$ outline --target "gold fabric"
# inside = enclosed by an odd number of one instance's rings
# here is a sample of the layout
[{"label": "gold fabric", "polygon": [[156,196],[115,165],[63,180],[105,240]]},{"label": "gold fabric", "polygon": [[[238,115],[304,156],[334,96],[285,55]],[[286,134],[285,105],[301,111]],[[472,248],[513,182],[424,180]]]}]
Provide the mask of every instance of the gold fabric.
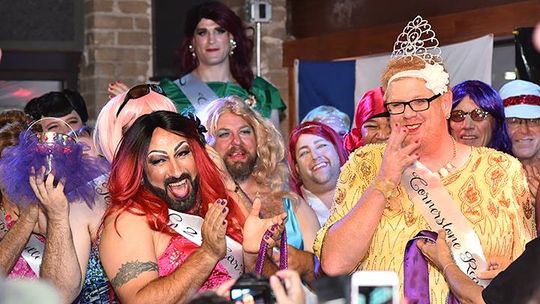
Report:
[{"label": "gold fabric", "polygon": [[[525,174],[518,160],[506,154],[487,148],[473,148],[470,158],[464,167],[443,178],[442,182],[479,237],[486,257],[493,256],[509,257],[513,260],[523,252],[526,243],[536,235],[534,223],[534,206],[528,190]],[[430,228],[408,197],[404,188],[400,186],[398,196],[394,199],[399,201],[400,208],[394,209],[386,208],[383,212],[381,220],[374,234],[372,242],[365,258],[358,262],[357,270],[389,270],[398,272],[401,284],[400,289],[403,293],[403,259],[406,243],[421,230]],[[330,227],[344,216],[354,207],[364,191],[372,182],[378,172],[385,146],[384,144],[367,145],[350,155],[348,162],[343,167],[337,185],[334,203],[327,223],[319,230],[314,245],[314,252],[320,258],[325,235]],[[430,277],[431,303],[444,303],[448,292],[448,288],[442,273],[429,266]],[[355,242],[350,237],[343,235],[344,241]]]}]

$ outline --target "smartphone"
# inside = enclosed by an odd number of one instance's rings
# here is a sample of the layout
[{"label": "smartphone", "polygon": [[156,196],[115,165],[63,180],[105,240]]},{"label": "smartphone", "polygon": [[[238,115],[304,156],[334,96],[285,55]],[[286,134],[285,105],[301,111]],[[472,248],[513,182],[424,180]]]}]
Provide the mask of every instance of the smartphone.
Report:
[{"label": "smartphone", "polygon": [[230,290],[230,297],[233,304],[273,304],[275,302],[268,278],[248,273],[242,275],[233,286]]},{"label": "smartphone", "polygon": [[354,273],[351,279],[351,304],[399,304],[399,281],[397,273],[389,271],[359,271]]}]

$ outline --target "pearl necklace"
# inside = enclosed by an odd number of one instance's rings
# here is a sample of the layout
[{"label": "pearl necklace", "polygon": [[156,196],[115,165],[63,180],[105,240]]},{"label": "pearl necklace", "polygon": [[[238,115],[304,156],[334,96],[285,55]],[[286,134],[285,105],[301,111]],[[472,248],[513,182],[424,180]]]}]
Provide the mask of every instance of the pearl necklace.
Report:
[{"label": "pearl necklace", "polygon": [[438,173],[441,179],[444,178],[449,175],[451,171],[455,170],[456,168],[452,163],[455,159],[457,155],[457,149],[455,140],[452,136],[451,138],[452,139],[453,151],[452,158],[441,168],[439,169],[437,173]]}]

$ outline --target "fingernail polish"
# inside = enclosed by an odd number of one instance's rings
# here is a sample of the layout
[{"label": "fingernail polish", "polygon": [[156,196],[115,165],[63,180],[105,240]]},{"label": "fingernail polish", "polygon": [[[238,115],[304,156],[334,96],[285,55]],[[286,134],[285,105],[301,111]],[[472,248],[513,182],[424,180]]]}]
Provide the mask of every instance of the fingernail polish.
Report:
[{"label": "fingernail polish", "polygon": [[226,208],[222,209],[222,213],[226,213],[228,209],[229,208],[224,207]]}]

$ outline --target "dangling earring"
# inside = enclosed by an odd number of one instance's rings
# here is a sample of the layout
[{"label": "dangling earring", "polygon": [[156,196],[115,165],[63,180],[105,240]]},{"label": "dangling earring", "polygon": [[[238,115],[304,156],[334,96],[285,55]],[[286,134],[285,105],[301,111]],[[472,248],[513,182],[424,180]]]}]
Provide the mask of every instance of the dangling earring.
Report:
[{"label": "dangling earring", "polygon": [[229,54],[231,57],[234,53],[234,49],[237,47],[237,43],[236,42],[232,37],[229,41],[230,45],[230,49]]},{"label": "dangling earring", "polygon": [[196,57],[195,51],[193,45],[189,44],[188,47],[189,52],[192,54],[193,58],[197,58]]}]

